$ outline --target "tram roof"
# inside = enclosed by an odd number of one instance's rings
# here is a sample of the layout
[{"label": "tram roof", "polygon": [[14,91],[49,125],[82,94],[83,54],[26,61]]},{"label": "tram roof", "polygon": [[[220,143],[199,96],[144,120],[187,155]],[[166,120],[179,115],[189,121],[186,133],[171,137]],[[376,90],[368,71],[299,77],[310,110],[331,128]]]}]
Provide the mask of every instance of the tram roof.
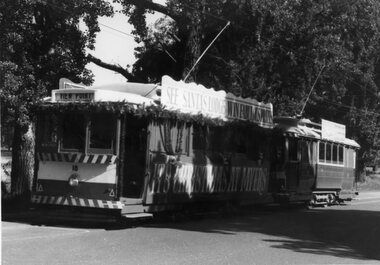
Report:
[{"label": "tram roof", "polygon": [[356,148],[360,148],[360,145],[354,140],[344,137],[345,138],[323,137],[321,128],[321,124],[312,122],[306,119],[299,119],[291,117],[275,117],[274,120],[275,124],[275,128],[280,129],[284,134],[291,135],[295,137],[304,137],[308,138],[336,143],[354,147]]},{"label": "tram roof", "polygon": [[139,105],[144,106],[159,106],[166,110],[185,114],[198,116],[200,115],[212,119],[239,121],[248,121],[262,127],[269,128],[273,128],[273,108],[271,103],[266,103],[260,102],[252,98],[243,98],[221,90],[217,91],[212,88],[207,88],[199,84],[193,83],[186,83],[183,81],[176,81],[168,76],[163,76],[161,84],[132,83],[132,82],[94,86],[86,86],[82,84],[76,84],[67,79],[61,78],[59,89],[52,90],[52,96],[44,102],[53,104],[58,103],[76,103],[74,104],[104,102],[111,103],[113,102]]}]

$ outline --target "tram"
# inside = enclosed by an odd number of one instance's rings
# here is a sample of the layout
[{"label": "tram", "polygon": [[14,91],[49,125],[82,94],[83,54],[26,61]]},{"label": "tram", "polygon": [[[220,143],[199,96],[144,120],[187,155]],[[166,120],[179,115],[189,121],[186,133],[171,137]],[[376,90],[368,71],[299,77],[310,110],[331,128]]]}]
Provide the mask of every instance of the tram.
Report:
[{"label": "tram", "polygon": [[356,153],[360,146],[356,141],[346,138],[346,131],[344,125],[322,119],[321,124],[312,122],[307,119],[300,119],[285,117],[275,117],[275,128],[281,136],[276,137],[281,143],[277,146],[288,151],[280,162],[274,160],[277,178],[281,180],[284,187],[291,192],[296,190],[301,187],[310,187],[310,183],[312,183],[311,189],[313,194],[311,205],[329,205],[352,199],[358,194],[356,188]]},{"label": "tram", "polygon": [[[160,84],[127,83],[95,87],[88,87],[74,83],[66,79],[61,79],[59,89],[53,90],[52,95],[36,107],[36,167],[33,185],[32,203],[37,206],[58,209],[100,211],[130,218],[143,218],[162,211],[176,211],[193,207],[197,208],[231,204],[235,205],[280,202],[310,202],[316,195],[319,202],[323,196],[337,196],[352,178],[355,166],[350,159],[354,159],[356,145],[351,141],[336,142],[323,139],[315,129],[303,129],[303,134],[299,133],[301,124],[289,124],[290,119],[273,119],[273,108],[271,104],[259,102],[252,98],[242,98],[223,91],[217,91],[192,83],[186,83],[164,76]],[[345,169],[340,182],[330,175],[340,169]],[[334,156],[337,151],[337,163],[328,156],[328,147]],[[323,151],[326,156],[323,161],[318,153]],[[322,142],[327,144],[324,150],[320,147]],[[345,155],[341,161],[341,146]]]}]

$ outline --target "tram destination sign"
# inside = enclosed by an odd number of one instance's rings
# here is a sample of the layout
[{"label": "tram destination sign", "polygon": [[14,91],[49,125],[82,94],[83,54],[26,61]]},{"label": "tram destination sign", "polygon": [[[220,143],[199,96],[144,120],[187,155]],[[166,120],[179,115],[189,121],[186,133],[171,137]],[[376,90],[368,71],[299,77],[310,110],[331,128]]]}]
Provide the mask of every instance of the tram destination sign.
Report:
[{"label": "tram destination sign", "polygon": [[178,110],[182,112],[196,114],[200,113],[211,118],[220,118],[226,120],[231,119],[249,121],[264,127],[271,127],[273,124],[273,108],[271,103],[266,104],[259,102],[252,98],[245,98],[237,97],[230,93],[226,93],[225,91],[216,91],[213,89],[208,89],[201,85],[198,85],[194,83],[185,83],[181,81],[176,81],[167,76],[162,77],[161,99],[161,103],[169,109]]},{"label": "tram destination sign", "polygon": [[80,89],[68,89],[66,90],[61,90],[55,91],[54,95],[55,99],[54,100],[58,102],[84,102],[88,102],[94,100],[95,96],[95,91]]}]

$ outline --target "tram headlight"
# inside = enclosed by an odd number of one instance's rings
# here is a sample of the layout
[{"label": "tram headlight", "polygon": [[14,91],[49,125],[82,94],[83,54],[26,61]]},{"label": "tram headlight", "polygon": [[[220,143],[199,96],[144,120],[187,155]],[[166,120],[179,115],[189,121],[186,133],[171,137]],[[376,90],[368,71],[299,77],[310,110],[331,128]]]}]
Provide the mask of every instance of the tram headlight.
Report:
[{"label": "tram headlight", "polygon": [[73,174],[69,177],[68,181],[70,186],[75,187],[79,185],[79,175],[77,174]]}]

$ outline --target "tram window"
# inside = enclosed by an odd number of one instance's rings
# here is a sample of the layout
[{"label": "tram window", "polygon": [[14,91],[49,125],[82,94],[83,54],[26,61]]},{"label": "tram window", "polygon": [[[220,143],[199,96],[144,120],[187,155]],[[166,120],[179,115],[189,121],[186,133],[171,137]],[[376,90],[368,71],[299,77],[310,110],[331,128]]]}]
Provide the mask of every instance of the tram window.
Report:
[{"label": "tram window", "polygon": [[304,141],[302,141],[301,144],[301,157],[302,161],[308,162],[310,159],[309,154],[310,142]]},{"label": "tram window", "polygon": [[259,151],[260,135],[258,134],[254,134],[252,133],[251,135],[247,135],[247,155],[249,159],[255,160],[259,160]]},{"label": "tram window", "polygon": [[83,151],[85,147],[86,131],[86,121],[83,115],[77,114],[66,114],[63,116],[62,127],[62,142],[61,147],[63,151],[68,150]]},{"label": "tram window", "polygon": [[325,155],[326,157],[325,148],[326,150],[325,146],[325,143],[321,142],[319,144],[319,161],[321,162],[325,162]]},{"label": "tram window", "polygon": [[332,147],[332,152],[333,150],[332,157],[332,163],[337,164],[338,162],[338,146],[335,144],[333,144]]},{"label": "tram window", "polygon": [[210,150],[215,151],[221,151],[222,149],[223,136],[223,132],[221,127],[213,127],[211,128],[210,129],[210,147],[209,145]]},{"label": "tram window", "polygon": [[289,160],[292,161],[298,161],[298,141],[295,139],[289,139]]},{"label": "tram window", "polygon": [[116,120],[109,114],[98,114],[91,117],[89,127],[89,147],[90,151],[94,151],[98,152],[100,150],[90,150],[93,149],[98,149],[107,150],[108,152],[112,152],[114,143],[116,124]]},{"label": "tram window", "polygon": [[336,164],[342,165],[344,160],[344,147],[336,144],[328,143],[322,143],[322,141],[319,145],[319,161],[323,163]]},{"label": "tram window", "polygon": [[236,152],[239,153],[246,153],[246,136],[244,132],[246,131],[242,130],[239,130],[241,131],[237,131],[235,135],[236,147]]},{"label": "tram window", "polygon": [[235,152],[236,146],[235,140],[236,134],[235,136],[234,129],[231,127],[227,127],[224,132],[223,147],[224,151],[229,152]]},{"label": "tram window", "polygon": [[189,155],[189,151],[190,137],[190,127],[186,125],[183,131],[182,149],[182,153],[188,155]]},{"label": "tram window", "polygon": [[[245,139],[246,139],[245,143],[246,153],[248,158],[255,161],[258,160],[265,158],[268,158],[269,152],[269,150],[267,150],[268,146],[268,140],[265,134],[255,131],[251,131],[250,133],[246,134]],[[280,148],[279,142],[277,147]]]},{"label": "tram window", "polygon": [[344,158],[344,150],[343,146],[339,146],[338,148],[339,148],[338,160],[338,164],[343,164]]},{"label": "tram window", "polygon": [[179,152],[182,154],[187,155],[189,151],[189,128],[186,124],[180,125],[177,124],[177,127],[173,127],[171,130],[172,136],[172,138],[175,144],[174,149],[175,152]]},{"label": "tram window", "polygon": [[332,159],[331,154],[332,156],[331,151],[331,145],[330,143],[326,143],[326,163],[331,163],[331,157]]},{"label": "tram window", "polygon": [[38,139],[40,147],[40,148],[45,149],[51,149],[51,148],[55,149],[57,146],[57,117],[54,115],[40,115],[38,119]]},{"label": "tram window", "polygon": [[205,150],[206,148],[206,135],[205,128],[202,127],[197,125],[194,125],[193,136],[193,149],[196,150]]}]

